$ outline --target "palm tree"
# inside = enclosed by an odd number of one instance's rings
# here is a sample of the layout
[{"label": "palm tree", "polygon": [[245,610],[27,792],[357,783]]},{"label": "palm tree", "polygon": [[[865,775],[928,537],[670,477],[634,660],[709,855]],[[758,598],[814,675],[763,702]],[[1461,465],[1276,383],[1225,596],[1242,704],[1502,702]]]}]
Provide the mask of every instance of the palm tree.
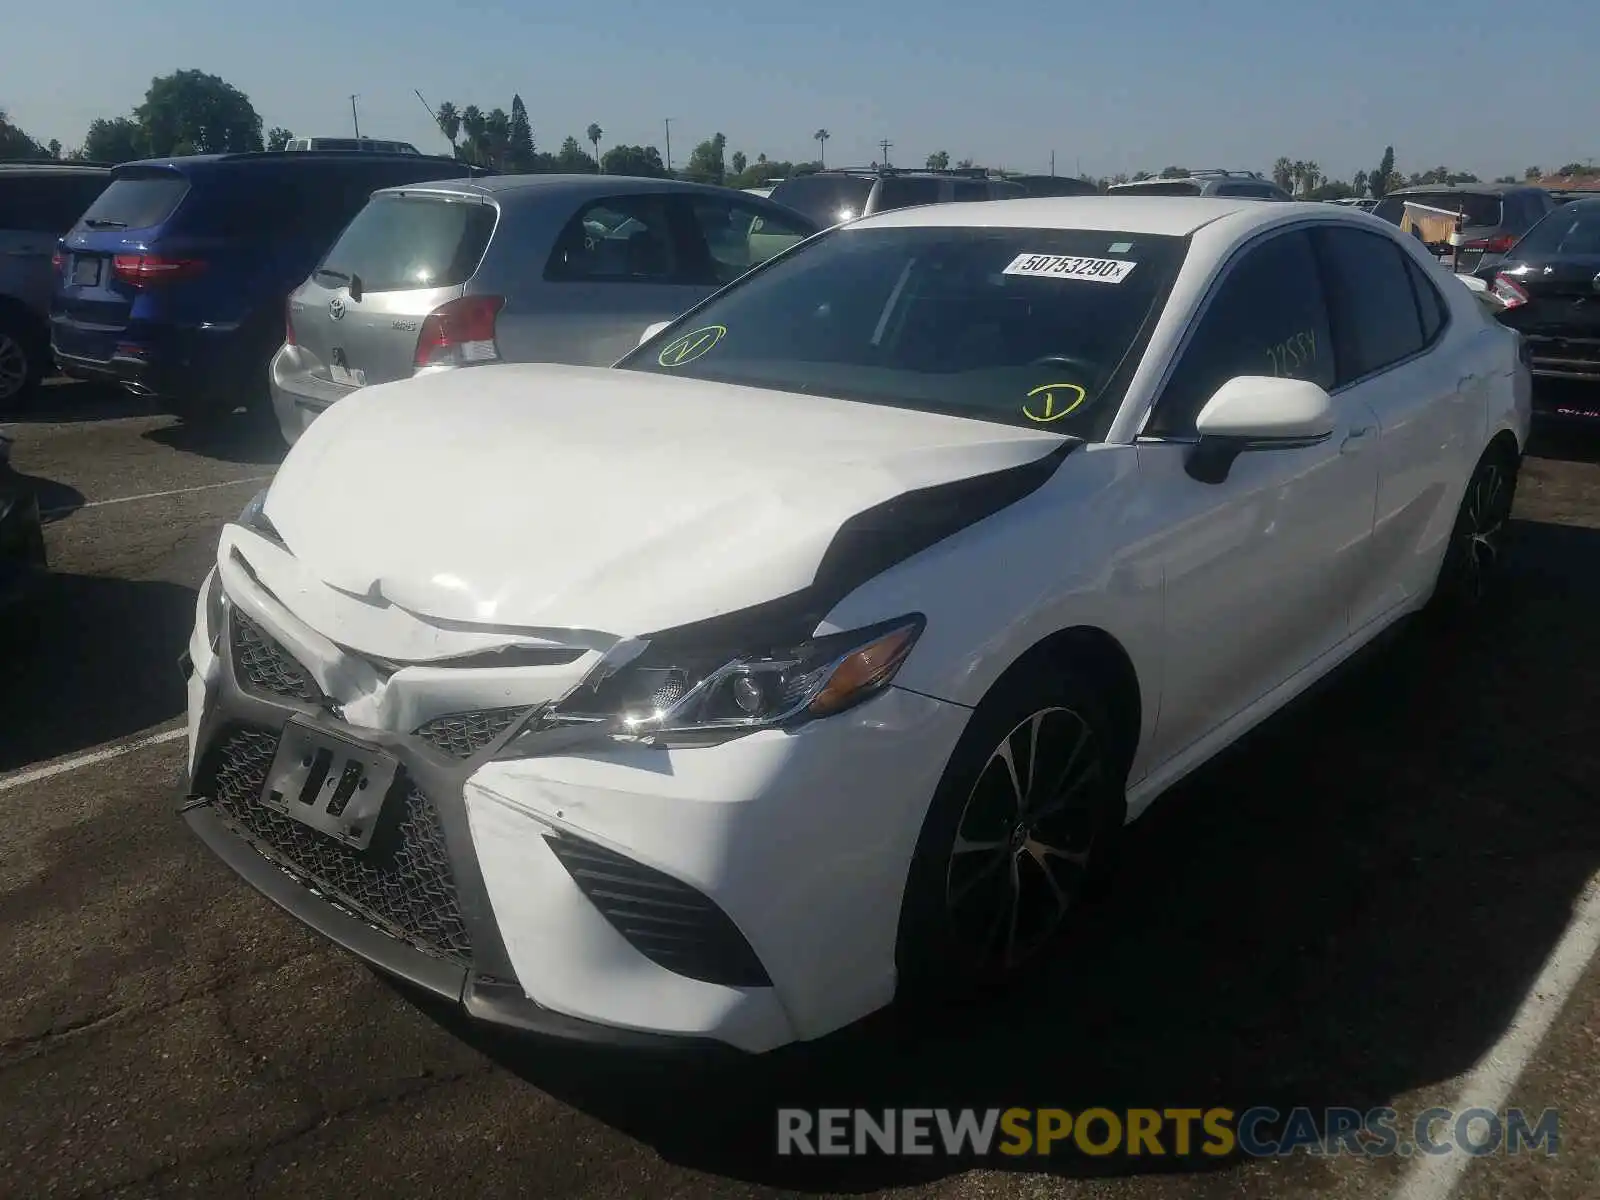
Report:
[{"label": "palm tree", "polygon": [[1293,163],[1286,157],[1281,157],[1276,160],[1272,169],[1272,176],[1275,183],[1286,191],[1290,190],[1293,180]]},{"label": "palm tree", "polygon": [[1304,170],[1305,187],[1308,194],[1316,189],[1320,184],[1322,177],[1319,164],[1313,160],[1303,164]]},{"label": "palm tree", "polygon": [[813,135],[814,139],[819,143],[819,166],[825,166],[825,143],[833,135],[825,128],[819,128]]},{"label": "palm tree", "polygon": [[440,130],[450,143],[454,151],[457,141],[462,125],[462,117],[452,102],[444,101],[439,106],[436,116],[436,120]]},{"label": "palm tree", "polygon": [[596,123],[589,123],[586,132],[587,139],[594,145],[594,154],[597,166],[600,162],[599,143],[603,135],[603,129]]}]

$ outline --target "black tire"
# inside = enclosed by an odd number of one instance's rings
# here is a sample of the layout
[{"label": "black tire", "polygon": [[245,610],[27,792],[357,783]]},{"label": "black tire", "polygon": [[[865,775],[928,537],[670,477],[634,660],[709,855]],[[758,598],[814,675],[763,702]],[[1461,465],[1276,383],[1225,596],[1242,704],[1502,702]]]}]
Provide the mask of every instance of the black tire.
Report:
[{"label": "black tire", "polygon": [[[975,712],[948,763],[927,814],[909,872],[900,921],[897,955],[900,1000],[939,1000],[1013,981],[1044,959],[1102,873],[1125,815],[1125,770],[1112,723],[1094,684],[1076,676],[1039,669],[1002,680]],[[1018,795],[999,749],[1006,742],[1034,820],[1017,819]],[[1040,756],[1030,757],[1036,722]],[[1061,787],[1037,786],[1044,779],[1060,780]],[[1007,954],[1001,933],[1013,934]],[[1022,902],[1004,910],[1012,895]]]},{"label": "black tire", "polygon": [[1518,477],[1519,457],[1502,445],[1493,445],[1484,453],[1467,484],[1429,607],[1440,616],[1455,617],[1477,611],[1496,597],[1508,544],[1511,514]]},{"label": "black tire", "polygon": [[0,312],[0,411],[20,411],[34,401],[51,365],[48,340],[29,322],[18,320],[12,312]]}]

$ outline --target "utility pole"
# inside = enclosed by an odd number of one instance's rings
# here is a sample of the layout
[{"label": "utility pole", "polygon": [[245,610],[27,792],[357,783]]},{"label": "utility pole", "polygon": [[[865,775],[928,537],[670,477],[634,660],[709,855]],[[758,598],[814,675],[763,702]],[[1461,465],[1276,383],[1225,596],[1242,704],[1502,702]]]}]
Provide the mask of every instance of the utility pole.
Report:
[{"label": "utility pole", "polygon": [[1051,177],[1055,177],[1055,153],[1052,149],[1050,156],[1050,173]]},{"label": "utility pole", "polygon": [[889,150],[893,145],[892,141],[883,138],[879,143],[882,153],[881,164],[886,167],[890,165],[889,158]]},{"label": "utility pole", "polygon": [[352,112],[352,116],[356,140],[360,140],[359,127],[359,122],[356,103],[358,97],[353,93],[350,97]]},{"label": "utility pole", "polygon": [[669,178],[673,177],[670,139],[670,126],[673,119],[665,117],[664,121],[666,138],[666,167]]}]

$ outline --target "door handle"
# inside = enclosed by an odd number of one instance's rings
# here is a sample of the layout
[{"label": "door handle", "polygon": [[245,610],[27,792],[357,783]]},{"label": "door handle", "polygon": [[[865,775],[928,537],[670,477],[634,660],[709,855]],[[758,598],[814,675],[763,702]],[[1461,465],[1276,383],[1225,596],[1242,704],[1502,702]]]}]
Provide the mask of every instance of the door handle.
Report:
[{"label": "door handle", "polygon": [[1340,445],[1340,453],[1352,453],[1360,448],[1364,440],[1370,433],[1372,429],[1372,425],[1362,425],[1360,426],[1352,426],[1347,432]]}]

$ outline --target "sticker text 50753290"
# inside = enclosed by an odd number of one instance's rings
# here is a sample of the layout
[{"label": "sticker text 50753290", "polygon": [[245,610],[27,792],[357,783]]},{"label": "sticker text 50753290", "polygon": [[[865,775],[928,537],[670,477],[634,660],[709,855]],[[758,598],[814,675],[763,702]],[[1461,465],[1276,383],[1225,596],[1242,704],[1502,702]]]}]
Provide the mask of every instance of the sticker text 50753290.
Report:
[{"label": "sticker text 50753290", "polygon": [[1006,275],[1060,278],[1117,284],[1125,280],[1137,264],[1130,260],[1025,253],[1017,256],[1002,272]]}]

